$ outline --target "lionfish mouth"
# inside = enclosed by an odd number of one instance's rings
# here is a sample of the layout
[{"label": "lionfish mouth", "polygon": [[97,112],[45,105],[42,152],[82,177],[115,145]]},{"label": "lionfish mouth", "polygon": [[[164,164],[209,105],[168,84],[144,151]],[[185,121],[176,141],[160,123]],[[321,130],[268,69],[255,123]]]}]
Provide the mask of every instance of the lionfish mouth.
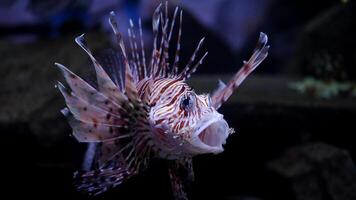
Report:
[{"label": "lionfish mouth", "polygon": [[223,146],[226,142],[226,140],[230,133],[229,127],[226,121],[224,120],[222,115],[218,113],[211,115],[200,122],[191,139],[191,144],[199,149],[200,153],[216,153],[214,154],[220,153],[224,150]]}]

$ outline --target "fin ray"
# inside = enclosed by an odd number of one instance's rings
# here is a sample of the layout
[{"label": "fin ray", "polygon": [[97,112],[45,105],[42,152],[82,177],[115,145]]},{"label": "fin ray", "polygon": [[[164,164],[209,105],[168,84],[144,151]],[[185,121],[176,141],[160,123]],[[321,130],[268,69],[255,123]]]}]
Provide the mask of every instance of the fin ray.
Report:
[{"label": "fin ray", "polygon": [[218,90],[212,94],[212,100],[213,106],[217,109],[231,96],[235,88],[239,87],[240,85],[247,77],[252,71],[256,69],[267,56],[268,54],[269,46],[267,45],[268,39],[267,35],[261,32],[255,49],[254,50],[252,55],[248,61],[244,63],[243,67],[239,70],[223,89]]}]

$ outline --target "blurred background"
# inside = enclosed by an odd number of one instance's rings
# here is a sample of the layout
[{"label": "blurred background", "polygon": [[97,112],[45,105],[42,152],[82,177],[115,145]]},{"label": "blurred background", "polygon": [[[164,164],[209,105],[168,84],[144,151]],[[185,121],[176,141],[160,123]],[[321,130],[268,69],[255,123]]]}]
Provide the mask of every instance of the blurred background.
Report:
[{"label": "blurred background", "polygon": [[[261,200],[289,199],[296,200],[356,200],[356,144],[355,140],[356,106],[356,16],[355,3],[350,0],[195,0],[169,1],[169,10],[172,15],[176,4],[183,9],[182,61],[186,62],[201,37],[206,37],[204,48],[209,51],[208,57],[189,82],[198,92],[208,92],[217,87],[218,79],[227,80],[241,67],[243,59],[248,59],[261,31],[269,35],[270,55],[234,94],[221,110],[228,122],[238,132],[229,138],[224,152],[218,155],[202,155],[194,158],[195,180],[189,195],[193,199]],[[31,198],[44,199],[171,199],[170,185],[165,162],[158,160],[153,162],[147,172],[126,182],[119,187],[97,197],[90,197],[77,192],[72,184],[72,173],[80,168],[85,147],[70,136],[71,130],[65,119],[58,111],[66,105],[54,85],[57,80],[63,80],[61,74],[54,66],[54,62],[62,63],[81,76],[87,76],[90,63],[87,56],[74,42],[74,37],[84,33],[91,48],[97,52],[112,46],[112,34],[107,21],[109,12],[115,10],[121,31],[126,39],[129,19],[137,20],[142,17],[145,44],[149,53],[152,45],[151,17],[155,7],[161,2],[157,0],[42,0],[0,0],[0,119],[2,171],[1,180],[3,194],[9,194],[13,197],[24,195]]]}]

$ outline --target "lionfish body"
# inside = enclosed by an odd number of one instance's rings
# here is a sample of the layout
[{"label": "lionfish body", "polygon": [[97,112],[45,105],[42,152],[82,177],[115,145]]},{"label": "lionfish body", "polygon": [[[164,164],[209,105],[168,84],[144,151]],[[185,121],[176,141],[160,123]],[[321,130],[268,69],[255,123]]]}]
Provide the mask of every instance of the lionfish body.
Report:
[{"label": "lionfish body", "polygon": [[[200,41],[189,61],[182,71],[178,70],[182,22],[182,11],[180,11],[176,48],[176,52],[171,64],[168,52],[179,8],[175,9],[172,22],[169,21],[166,3],[165,8],[158,6],[153,15],[153,23],[154,41],[151,59],[146,61],[142,36],[141,21],[139,20],[139,31],[135,31],[133,23],[130,19],[129,37],[130,49],[128,56],[112,12],[109,20],[117,40],[116,50],[109,51],[102,55],[95,56],[87,46],[82,34],[74,40],[86,51],[93,63],[96,74],[96,84],[89,84],[61,64],[55,63],[62,72],[69,87],[68,89],[58,81],[57,86],[65,98],[67,107],[61,111],[66,116],[73,130],[73,134],[78,141],[89,143],[84,169],[75,173],[74,177],[79,190],[83,190],[93,194],[98,194],[118,185],[146,168],[150,160],[155,157],[171,160],[171,166],[169,170],[174,194],[177,199],[187,199],[183,183],[193,179],[192,164],[192,157],[199,154],[210,153],[216,154],[222,152],[226,139],[233,131],[217,110],[231,95],[234,89],[238,87],[242,82],[268,55],[267,36],[261,32],[258,44],[251,57],[227,84],[220,83],[219,87],[214,93],[198,95],[185,82],[202,62],[207,53],[196,61],[197,55],[204,39]],[[181,169],[187,170],[186,177],[182,177],[176,172]]]}]

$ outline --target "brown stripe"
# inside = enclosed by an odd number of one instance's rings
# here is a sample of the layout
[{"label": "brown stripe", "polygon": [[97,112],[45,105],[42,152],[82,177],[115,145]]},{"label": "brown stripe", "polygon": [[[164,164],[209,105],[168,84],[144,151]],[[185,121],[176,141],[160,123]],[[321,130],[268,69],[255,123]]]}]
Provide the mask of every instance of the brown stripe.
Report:
[{"label": "brown stripe", "polygon": [[168,105],[168,106],[173,104],[173,101],[174,103],[177,99],[185,90],[186,89],[185,86],[182,86],[182,88],[172,99]]},{"label": "brown stripe", "polygon": [[174,79],[172,80],[170,81],[172,82],[167,83],[166,86],[164,86],[161,90],[161,94],[163,94],[170,86],[179,81],[181,80],[177,79]]}]

